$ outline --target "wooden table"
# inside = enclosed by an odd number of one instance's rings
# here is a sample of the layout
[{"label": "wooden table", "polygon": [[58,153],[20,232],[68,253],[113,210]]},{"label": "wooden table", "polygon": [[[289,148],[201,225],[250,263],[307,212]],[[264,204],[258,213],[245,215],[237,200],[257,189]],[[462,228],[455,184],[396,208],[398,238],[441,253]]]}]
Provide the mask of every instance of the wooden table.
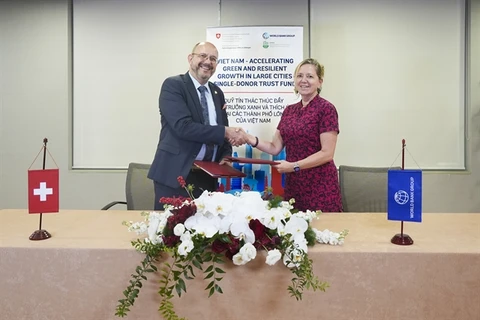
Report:
[{"label": "wooden table", "polygon": [[[190,320],[232,320],[255,319],[278,320],[302,319],[313,320],[383,320],[403,319],[422,320],[480,320],[480,214],[425,214],[423,223],[405,223],[405,231],[416,242],[410,246],[398,246],[390,243],[391,237],[400,231],[400,223],[386,220],[386,214],[370,213],[324,214],[313,223],[316,228],[337,231],[349,229],[350,233],[343,246],[317,245],[309,250],[309,256],[314,260],[314,273],[331,285],[327,292],[306,292],[301,302],[289,297],[287,290],[292,275],[281,263],[271,267],[265,264],[262,254],[245,266],[235,266],[230,263],[225,266],[226,274],[221,283],[224,294],[207,298],[206,283],[200,276],[187,283],[187,294],[174,300],[178,313]],[[64,210],[59,214],[43,214],[43,227],[52,234],[52,238],[40,241],[30,241],[29,236],[38,226],[38,215],[29,215],[26,210],[0,210],[0,320],[36,319],[101,320],[116,319],[113,311],[135,268],[143,257],[131,247],[130,241],[136,237],[120,224],[125,220],[141,221],[139,211],[86,211]],[[158,275],[152,275],[142,290],[138,299],[127,319],[162,319],[158,312]]]}]

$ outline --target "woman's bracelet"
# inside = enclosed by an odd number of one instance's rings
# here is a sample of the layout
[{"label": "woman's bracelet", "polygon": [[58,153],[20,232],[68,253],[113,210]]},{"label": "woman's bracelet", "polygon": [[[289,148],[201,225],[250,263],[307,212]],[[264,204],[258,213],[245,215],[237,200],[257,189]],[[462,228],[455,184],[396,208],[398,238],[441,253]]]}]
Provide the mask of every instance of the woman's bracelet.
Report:
[{"label": "woman's bracelet", "polygon": [[257,136],[255,136],[256,141],[255,144],[251,145],[253,148],[257,147],[257,146],[259,142],[259,140]]}]

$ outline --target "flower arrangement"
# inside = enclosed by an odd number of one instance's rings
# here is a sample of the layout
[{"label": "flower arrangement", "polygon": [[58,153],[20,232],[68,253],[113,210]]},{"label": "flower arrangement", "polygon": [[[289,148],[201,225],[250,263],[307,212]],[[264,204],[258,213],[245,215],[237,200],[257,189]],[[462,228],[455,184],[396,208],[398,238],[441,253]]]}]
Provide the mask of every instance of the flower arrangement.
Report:
[{"label": "flower arrangement", "polygon": [[138,296],[147,274],[158,271],[157,265],[163,252],[170,255],[173,261],[169,263],[164,261],[160,267],[161,277],[159,293],[161,298],[159,311],[166,320],[183,319],[176,314],[172,300],[175,292],[179,297],[186,291],[186,280],[193,279],[197,269],[202,272],[208,283],[205,288],[209,297],[215,293],[223,293],[220,283],[225,272],[221,267],[226,257],[236,265],[243,265],[256,258],[257,250],[267,250],[266,264],[273,265],[280,261],[293,273],[291,285],[287,289],[290,295],[297,300],[301,300],[304,290],[325,291],[329,284],[321,281],[313,274],[313,262],[308,256],[308,247],[318,243],[341,245],[349,230],[336,233],[328,230],[320,231],[310,226],[310,222],[318,217],[320,212],[295,210],[293,206],[294,200],[284,201],[281,197],[273,196],[270,189],[262,196],[259,192],[245,191],[234,195],[220,192],[204,192],[195,200],[192,193],[194,186],[186,184],[183,178],[178,177],[179,184],[188,191],[190,198],[161,198],[162,203],[167,203],[163,212],[142,212],[145,221],[137,222],[124,222],[129,231],[148,235],[144,238],[131,241],[134,248],[146,255],[132,276],[130,282],[117,306],[115,316],[125,317]]}]

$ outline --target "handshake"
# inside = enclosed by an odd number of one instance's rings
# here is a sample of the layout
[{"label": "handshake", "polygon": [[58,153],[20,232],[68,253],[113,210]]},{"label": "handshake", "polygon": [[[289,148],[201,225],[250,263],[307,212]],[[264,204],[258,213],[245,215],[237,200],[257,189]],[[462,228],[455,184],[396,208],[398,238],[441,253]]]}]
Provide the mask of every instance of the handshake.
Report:
[{"label": "handshake", "polygon": [[246,143],[250,144],[255,143],[255,137],[245,132],[242,128],[238,127],[226,127],[225,129],[225,136],[231,145],[237,147],[242,145]]}]

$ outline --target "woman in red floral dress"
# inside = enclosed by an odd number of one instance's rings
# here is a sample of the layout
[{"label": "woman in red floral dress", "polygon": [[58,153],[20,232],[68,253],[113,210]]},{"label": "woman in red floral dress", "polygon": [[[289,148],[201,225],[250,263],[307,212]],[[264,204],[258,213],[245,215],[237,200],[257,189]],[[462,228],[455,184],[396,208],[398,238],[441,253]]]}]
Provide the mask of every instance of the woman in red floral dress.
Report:
[{"label": "woman in red floral dress", "polygon": [[285,108],[273,138],[271,142],[263,141],[252,135],[246,133],[246,142],[264,152],[274,155],[278,155],[285,146],[287,159],[274,167],[281,173],[286,173],[286,180],[284,194],[286,200],[294,198],[295,202],[294,206],[300,210],[320,210],[324,212],[343,212],[337,169],[333,159],[339,132],[338,115],[334,105],[319,95],[322,86],[325,68],[314,59],[306,59],[297,66],[294,76],[296,93],[300,94],[301,100],[297,103],[289,105]]}]

